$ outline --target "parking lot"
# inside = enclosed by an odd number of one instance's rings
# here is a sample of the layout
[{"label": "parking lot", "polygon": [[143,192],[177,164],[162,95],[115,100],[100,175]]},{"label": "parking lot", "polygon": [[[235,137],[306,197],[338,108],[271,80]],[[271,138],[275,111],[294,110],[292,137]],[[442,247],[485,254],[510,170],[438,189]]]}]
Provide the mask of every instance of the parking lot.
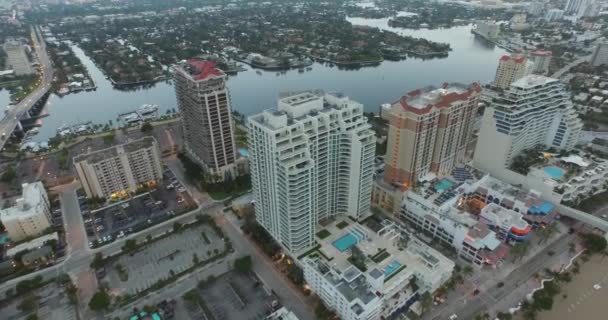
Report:
[{"label": "parking lot", "polygon": [[[37,319],[58,320],[77,320],[75,307],[69,303],[69,300],[62,287],[54,283],[52,283],[34,291],[33,293],[38,297],[37,302]],[[25,319],[29,314],[33,314],[35,312],[28,312],[20,311],[17,307],[23,299],[15,299],[8,304],[0,308],[0,319],[7,320]]]},{"label": "parking lot", "polygon": [[193,266],[195,258],[202,262],[225,251],[225,243],[208,225],[201,225],[196,227],[189,228],[146,246],[132,255],[123,255],[111,266],[106,269],[105,281],[109,283],[111,288],[119,291],[123,294],[133,294],[148,288],[158,281],[169,277],[172,272],[176,274]]},{"label": "parking lot", "polygon": [[131,233],[139,231],[171,218],[185,209],[195,204],[193,200],[185,189],[173,175],[167,168],[164,173],[164,180],[159,187],[149,192],[138,195],[128,200],[118,202],[97,210],[89,210],[84,192],[78,191],[78,197],[86,232],[89,240],[89,247],[94,248],[106,244],[123,237]]},{"label": "parking lot", "polygon": [[[252,320],[263,319],[274,310],[272,309],[279,307],[277,298],[265,289],[255,275],[251,274],[245,274],[235,271],[230,271],[203,288],[198,289],[199,293],[214,319],[219,320],[228,320],[232,319],[247,320]],[[185,305],[190,318],[194,320],[205,319],[203,312],[198,306],[186,302]]]}]

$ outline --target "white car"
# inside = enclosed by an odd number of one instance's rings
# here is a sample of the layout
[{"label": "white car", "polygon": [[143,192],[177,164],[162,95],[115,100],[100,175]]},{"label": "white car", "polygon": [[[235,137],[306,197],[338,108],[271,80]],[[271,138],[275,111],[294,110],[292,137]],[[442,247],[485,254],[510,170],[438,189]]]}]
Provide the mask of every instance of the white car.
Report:
[{"label": "white car", "polygon": [[449,320],[454,320],[458,318],[459,317],[455,314],[453,314],[449,316]]}]

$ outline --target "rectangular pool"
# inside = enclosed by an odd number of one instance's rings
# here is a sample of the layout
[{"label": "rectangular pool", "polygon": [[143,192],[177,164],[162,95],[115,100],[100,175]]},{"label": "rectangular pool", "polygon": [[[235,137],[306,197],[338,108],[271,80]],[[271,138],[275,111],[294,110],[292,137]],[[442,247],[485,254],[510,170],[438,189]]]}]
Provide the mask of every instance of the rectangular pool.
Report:
[{"label": "rectangular pool", "polygon": [[395,272],[395,271],[401,267],[401,263],[397,261],[392,261],[391,263],[384,268],[384,272],[385,278],[389,276]]},{"label": "rectangular pool", "polygon": [[354,245],[357,244],[359,239],[356,236],[349,232],[343,236],[333,242],[332,244],[335,248],[341,252],[343,252],[347,250]]},{"label": "rectangular pool", "polygon": [[439,192],[441,192],[448,189],[454,185],[454,183],[450,180],[446,178],[442,179],[442,180],[435,184],[434,188]]}]

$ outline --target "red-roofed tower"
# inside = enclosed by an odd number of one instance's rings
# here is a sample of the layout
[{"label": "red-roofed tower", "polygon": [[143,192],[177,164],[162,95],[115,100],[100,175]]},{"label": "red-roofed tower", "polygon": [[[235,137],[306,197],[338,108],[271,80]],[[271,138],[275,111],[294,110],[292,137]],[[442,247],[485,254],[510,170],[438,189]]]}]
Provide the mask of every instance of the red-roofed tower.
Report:
[{"label": "red-roofed tower", "polygon": [[511,83],[523,77],[530,71],[529,68],[527,58],[522,54],[512,54],[510,55],[504,55],[500,58],[496,73],[494,83],[493,81],[492,85],[498,88],[505,89],[509,87]]},{"label": "red-roofed tower", "polygon": [[226,84],[226,74],[217,68],[214,62],[196,59],[191,59],[175,68],[175,87],[178,107],[180,112],[186,152],[190,158],[202,166],[207,174],[216,175],[225,179],[228,175],[235,176],[235,165],[236,155],[234,137],[234,129],[231,113],[230,98]]}]

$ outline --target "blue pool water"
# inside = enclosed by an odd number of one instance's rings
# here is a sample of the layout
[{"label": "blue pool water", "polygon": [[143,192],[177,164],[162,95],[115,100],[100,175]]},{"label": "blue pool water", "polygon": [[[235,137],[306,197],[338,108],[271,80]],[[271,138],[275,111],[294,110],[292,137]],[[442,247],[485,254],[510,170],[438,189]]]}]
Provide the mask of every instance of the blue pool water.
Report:
[{"label": "blue pool water", "polygon": [[551,176],[554,179],[560,179],[564,176],[565,172],[564,170],[558,167],[553,166],[543,167],[544,172]]},{"label": "blue pool water", "polygon": [[391,263],[384,268],[384,273],[385,277],[387,277],[391,275],[393,273],[399,268],[401,267],[401,263],[400,263],[397,261],[392,261]]},{"label": "blue pool water", "polygon": [[359,239],[354,235],[352,233],[348,233],[333,242],[333,246],[341,252],[343,252],[347,250],[354,245],[358,243]]},{"label": "blue pool water", "polygon": [[434,188],[439,192],[446,190],[451,187],[453,186],[453,182],[450,180],[446,178],[442,179],[442,180],[435,184]]},{"label": "blue pool water", "polygon": [[243,148],[239,148],[238,151],[240,155],[246,158],[250,157],[249,156],[249,151],[247,149]]}]

